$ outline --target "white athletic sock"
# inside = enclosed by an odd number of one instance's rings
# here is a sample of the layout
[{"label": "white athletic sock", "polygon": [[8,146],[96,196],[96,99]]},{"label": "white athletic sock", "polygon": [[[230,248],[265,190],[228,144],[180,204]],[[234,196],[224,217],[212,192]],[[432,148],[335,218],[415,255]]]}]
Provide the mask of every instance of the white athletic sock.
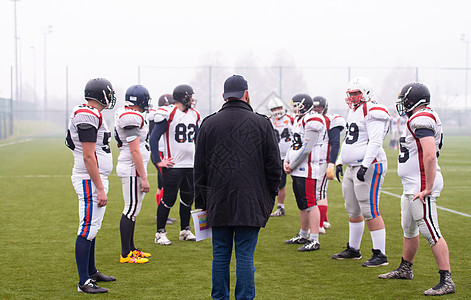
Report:
[{"label": "white athletic sock", "polygon": [[310,240],[317,241],[318,243],[319,239],[319,234],[311,233],[310,234]]},{"label": "white athletic sock", "polygon": [[376,249],[381,250],[382,253],[385,254],[385,229],[379,229],[381,230],[371,231],[370,230],[370,234],[372,239],[373,249]]},{"label": "white athletic sock", "polygon": [[361,241],[364,229],[364,221],[356,223],[349,222],[349,246],[355,249],[359,250],[361,245]]},{"label": "white athletic sock", "polygon": [[282,204],[278,204],[280,207],[284,209],[284,203]]},{"label": "white athletic sock", "polygon": [[299,234],[303,237],[306,238],[308,238],[309,230],[303,230],[301,229]]}]

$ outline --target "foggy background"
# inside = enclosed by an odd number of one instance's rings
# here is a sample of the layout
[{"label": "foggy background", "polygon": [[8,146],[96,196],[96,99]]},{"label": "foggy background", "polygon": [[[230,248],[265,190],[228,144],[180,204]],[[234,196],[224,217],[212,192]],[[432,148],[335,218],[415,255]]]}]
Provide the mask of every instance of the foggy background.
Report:
[{"label": "foggy background", "polygon": [[[30,136],[63,136],[72,107],[83,102],[83,89],[89,78],[104,77],[111,81],[116,91],[117,107],[124,105],[124,93],[130,85],[140,83],[148,88],[155,104],[160,95],[172,92],[176,85],[186,83],[194,87],[198,110],[205,116],[219,109],[222,103],[223,81],[233,74],[241,74],[247,79],[253,108],[262,113],[267,113],[266,100],[275,93],[288,103],[294,94],[304,92],[313,96],[322,95],[328,100],[330,111],[345,115],[347,107],[344,101],[346,86],[350,78],[361,75],[371,78],[374,86],[374,99],[388,107],[392,115],[395,111],[394,104],[401,86],[417,80],[428,86],[432,94],[432,107],[438,111],[444,124],[445,134],[470,134],[469,105],[469,48],[471,37],[471,1],[401,0],[388,2],[368,0],[294,1],[215,1],[181,1],[41,0],[0,0],[0,139]],[[113,112],[104,112],[108,125],[113,128]]]}]

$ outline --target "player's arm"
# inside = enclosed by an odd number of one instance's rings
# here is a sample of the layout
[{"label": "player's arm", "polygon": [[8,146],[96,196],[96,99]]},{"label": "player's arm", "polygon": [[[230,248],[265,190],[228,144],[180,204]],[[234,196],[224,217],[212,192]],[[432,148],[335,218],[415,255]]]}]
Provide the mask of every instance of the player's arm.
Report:
[{"label": "player's arm", "polygon": [[429,129],[423,129],[421,130],[416,130],[416,135],[423,137],[419,137],[419,141],[422,148],[423,155],[423,159],[425,175],[425,189],[414,196],[414,200],[418,198],[425,204],[425,197],[432,194],[433,190],[433,187],[436,175],[437,158],[436,155],[435,140],[433,135],[433,131]]},{"label": "player's arm", "polygon": [[311,130],[306,130],[302,147],[297,151],[297,155],[289,162],[289,166],[290,170],[294,170],[295,169],[305,160],[306,160],[309,154],[313,149],[313,147],[316,143],[320,132]]},{"label": "player's arm", "polygon": [[97,135],[97,129],[90,125],[83,124],[79,124],[78,127],[79,140],[82,142],[83,154],[83,158],[85,166],[90,177],[97,190],[97,194],[98,206],[102,207],[107,205],[107,197],[100,175],[95,150]]},{"label": "player's arm", "polygon": [[328,166],[326,170],[326,176],[328,180],[333,180],[334,178],[335,170],[335,162],[337,158],[339,152],[340,146],[340,134],[343,128],[342,126],[336,126],[338,127],[331,128],[328,132],[329,141],[330,145],[330,154],[328,162]]},{"label": "player's arm", "polygon": [[139,143],[140,142],[139,133],[139,126],[133,126],[131,127],[125,127],[124,130],[128,144],[130,149],[131,157],[137,173],[141,179],[141,191],[145,193],[149,192],[150,186],[147,178],[147,174],[144,165]]},{"label": "player's arm", "polygon": [[161,160],[159,153],[159,141],[161,137],[168,129],[168,121],[162,117],[159,120],[159,115],[156,115],[155,118],[156,123],[155,124],[150,137],[151,159],[154,164],[158,167],[163,167],[167,168],[174,165],[173,158],[170,158]]}]

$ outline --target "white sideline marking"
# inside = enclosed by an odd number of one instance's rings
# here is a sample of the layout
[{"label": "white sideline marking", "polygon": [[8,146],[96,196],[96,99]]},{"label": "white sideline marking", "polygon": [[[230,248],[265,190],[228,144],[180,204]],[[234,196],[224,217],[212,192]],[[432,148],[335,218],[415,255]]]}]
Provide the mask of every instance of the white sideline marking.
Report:
[{"label": "white sideline marking", "polygon": [[[443,207],[437,205],[438,210],[439,209],[453,213],[467,217],[471,217],[471,215],[457,211]],[[401,198],[401,196],[396,194],[385,191],[381,191],[381,193],[383,193],[399,198]]]},{"label": "white sideline marking", "polygon": [[9,142],[10,143],[0,144],[0,147],[2,147],[16,144],[21,143],[27,142],[33,140],[30,138],[22,140],[21,140]]}]

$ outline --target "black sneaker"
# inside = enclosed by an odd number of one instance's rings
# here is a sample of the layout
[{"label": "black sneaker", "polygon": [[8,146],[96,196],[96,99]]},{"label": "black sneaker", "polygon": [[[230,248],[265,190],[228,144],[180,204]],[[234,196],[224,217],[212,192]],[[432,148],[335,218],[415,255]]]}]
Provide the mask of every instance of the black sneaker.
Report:
[{"label": "black sneaker", "polygon": [[428,296],[435,296],[448,294],[453,293],[455,293],[455,286],[453,281],[452,280],[451,276],[451,272],[447,270],[441,270],[439,271],[440,275],[440,281],[437,285],[432,288],[425,291],[424,294]]},{"label": "black sneaker", "polygon": [[297,234],[296,236],[290,239],[285,241],[286,244],[305,244],[309,242],[310,242],[310,240],[301,236],[302,235]]},{"label": "black sneaker", "polygon": [[105,282],[116,281],[116,278],[112,276],[108,276],[101,273],[102,272],[97,271],[95,274],[91,275],[90,274],[90,278],[97,282]]},{"label": "black sneaker", "polygon": [[320,245],[318,241],[310,241],[297,249],[299,250],[297,251],[313,251],[318,250],[320,249]]},{"label": "black sneaker", "polygon": [[381,279],[413,279],[413,275],[412,266],[414,264],[407,261],[405,261],[402,257],[400,266],[396,269],[390,272],[383,274],[379,275],[380,280]]},{"label": "black sneaker", "polygon": [[89,279],[83,284],[85,285],[78,285],[78,292],[90,293],[91,294],[104,293],[108,292],[108,289],[107,288],[103,288],[96,285],[94,280],[93,279]]},{"label": "black sneaker", "polygon": [[333,259],[341,260],[346,259],[354,259],[358,260],[362,258],[360,251],[349,246],[349,243],[347,243],[347,248],[343,251],[339,253],[333,255],[332,258]]},{"label": "black sneaker", "polygon": [[388,265],[389,263],[385,254],[383,254],[380,250],[374,249],[372,249],[373,255],[371,258],[362,264],[363,267],[375,267]]}]

